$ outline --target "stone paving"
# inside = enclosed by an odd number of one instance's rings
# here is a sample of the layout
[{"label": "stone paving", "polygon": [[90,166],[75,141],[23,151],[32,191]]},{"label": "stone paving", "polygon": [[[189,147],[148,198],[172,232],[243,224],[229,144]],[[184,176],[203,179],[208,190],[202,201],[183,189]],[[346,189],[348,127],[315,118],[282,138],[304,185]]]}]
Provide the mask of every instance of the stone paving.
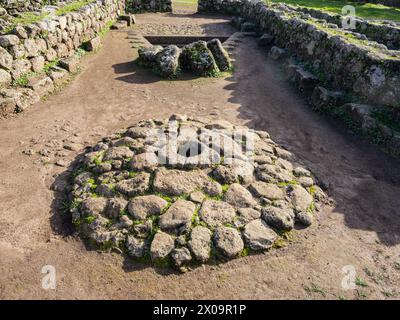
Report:
[{"label": "stone paving", "polygon": [[135,258],[151,260],[156,263],[170,263],[184,271],[193,266],[209,261],[226,260],[270,249],[287,232],[293,229],[297,224],[306,227],[312,224],[318,203],[327,199],[324,193],[317,185],[310,171],[295,164],[293,155],[272,141],[266,131],[255,131],[243,126],[235,126],[226,121],[191,118],[184,115],[173,115],[167,120],[144,120],[126,130],[105,138],[84,154],[77,165],[71,188],[71,209],[73,221],[83,236],[103,249],[115,248]]}]

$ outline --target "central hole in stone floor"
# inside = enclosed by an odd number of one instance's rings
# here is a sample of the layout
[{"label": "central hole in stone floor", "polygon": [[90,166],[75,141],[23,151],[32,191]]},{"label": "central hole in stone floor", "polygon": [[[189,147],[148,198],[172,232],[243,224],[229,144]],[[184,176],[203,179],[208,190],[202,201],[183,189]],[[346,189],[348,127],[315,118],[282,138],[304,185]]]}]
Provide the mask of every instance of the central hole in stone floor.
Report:
[{"label": "central hole in stone floor", "polygon": [[174,35],[166,36],[152,35],[148,35],[143,37],[153,45],[159,45],[163,46],[172,45],[170,44],[175,45],[179,47],[198,41],[202,40],[207,42],[213,39],[219,39],[222,43],[226,41],[229,37],[230,36],[215,36],[217,35],[211,36],[180,36]]}]

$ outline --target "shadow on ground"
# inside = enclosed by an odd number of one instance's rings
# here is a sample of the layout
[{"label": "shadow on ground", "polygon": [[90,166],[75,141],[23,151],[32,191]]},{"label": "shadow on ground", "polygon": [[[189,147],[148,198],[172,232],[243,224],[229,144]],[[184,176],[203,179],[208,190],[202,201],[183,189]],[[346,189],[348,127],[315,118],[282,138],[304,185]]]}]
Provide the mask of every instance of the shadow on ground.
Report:
[{"label": "shadow on ground", "polygon": [[[346,226],[353,229],[376,232],[380,242],[388,246],[400,244],[400,229],[398,208],[400,207],[400,162],[385,154],[362,138],[351,133],[342,123],[315,113],[307,106],[306,99],[301,97],[288,83],[280,66],[266,57],[265,50],[258,49],[254,38],[245,38],[237,53],[236,58],[235,72],[224,89],[232,93],[228,102],[239,106],[239,113],[238,117],[246,121],[246,125],[257,130],[266,130],[271,134],[271,138],[295,154],[299,161],[309,168],[326,187],[328,193],[336,202],[335,211],[343,215]],[[55,233],[64,236],[74,235],[75,229],[71,222],[71,216],[63,210],[65,206],[68,183],[72,170],[79,161],[80,155],[65,171],[56,178],[53,184],[54,198],[51,208],[51,227]],[[116,74],[125,74],[115,79],[131,83],[150,83],[162,80],[148,70],[140,68],[131,62],[112,65]],[[152,267],[147,264],[136,261],[125,255],[123,270],[129,272]],[[156,272],[164,275],[175,274],[175,270],[155,267]],[[87,250],[97,250],[88,245]]]},{"label": "shadow on ground", "polygon": [[117,74],[123,74],[123,76],[117,77],[116,80],[117,80],[129,83],[144,84],[148,84],[161,81],[169,81],[167,82],[176,81],[186,81],[195,79],[199,78],[199,77],[188,72],[182,71],[176,79],[166,79],[152,72],[151,68],[146,68],[139,66],[134,60],[129,62],[125,62],[118,64],[113,65],[114,71]]},{"label": "shadow on ground", "polygon": [[326,186],[329,194],[336,202],[335,212],[343,214],[345,224],[350,228],[375,232],[383,244],[393,246],[400,243],[400,171],[400,161],[391,157],[361,137],[354,134],[340,121],[313,112],[307,104],[307,97],[301,97],[285,78],[284,68],[268,58],[265,50],[257,48],[255,39],[247,38],[244,42],[245,50],[239,50],[234,76],[229,79],[231,83],[224,88],[232,93],[229,102],[239,105],[239,117],[247,121],[248,127],[268,131],[271,135],[272,139],[284,146],[309,167]]}]

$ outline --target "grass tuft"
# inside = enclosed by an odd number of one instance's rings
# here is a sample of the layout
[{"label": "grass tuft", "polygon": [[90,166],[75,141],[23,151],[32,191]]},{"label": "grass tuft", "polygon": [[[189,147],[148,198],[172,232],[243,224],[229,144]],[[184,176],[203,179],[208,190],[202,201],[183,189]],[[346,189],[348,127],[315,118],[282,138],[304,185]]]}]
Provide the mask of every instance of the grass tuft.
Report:
[{"label": "grass tuft", "polygon": [[275,2],[286,3],[292,5],[297,5],[303,7],[330,12],[336,14],[341,14],[343,6],[350,4],[355,7],[356,11],[356,16],[361,18],[370,19],[391,20],[400,22],[400,8],[391,7],[378,4],[368,3],[362,3],[352,2],[340,0],[268,0],[267,2]]},{"label": "grass tuft", "polygon": [[78,0],[80,1],[75,1],[60,7],[56,10],[55,14],[59,16],[72,12],[76,11],[88,4],[95,2],[97,0]]}]

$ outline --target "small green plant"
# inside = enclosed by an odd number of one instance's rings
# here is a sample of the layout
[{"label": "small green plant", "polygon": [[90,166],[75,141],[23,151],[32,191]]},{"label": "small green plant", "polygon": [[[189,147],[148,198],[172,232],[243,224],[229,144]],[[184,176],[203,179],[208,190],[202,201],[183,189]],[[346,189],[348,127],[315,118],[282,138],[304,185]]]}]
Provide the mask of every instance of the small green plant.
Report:
[{"label": "small green plant", "polygon": [[92,179],[88,179],[87,182],[89,184],[94,184],[95,182],[95,180],[91,178]]},{"label": "small green plant", "polygon": [[245,257],[249,255],[251,251],[252,250],[248,247],[246,247],[240,252],[239,256],[240,254],[240,257]]},{"label": "small green plant", "polygon": [[282,230],[276,230],[276,231],[281,238],[282,236],[282,239],[289,241],[293,241],[294,239],[294,234],[293,230],[288,231]]},{"label": "small green plant", "polygon": [[26,72],[19,77],[14,80],[12,84],[14,86],[19,86],[24,87],[28,85],[29,79],[31,77],[36,75],[36,73],[32,72]]},{"label": "small green plant", "polygon": [[312,186],[308,188],[309,193],[313,196],[315,195],[316,191],[316,187],[314,186]]},{"label": "small green plant", "polygon": [[166,257],[160,258],[153,261],[153,265],[160,268],[167,268],[172,266],[172,262],[170,257],[168,256]]},{"label": "small green plant", "polygon": [[35,23],[40,21],[49,15],[47,13],[43,13],[27,12],[23,12],[25,13],[21,13],[19,17],[17,17],[12,20],[12,24],[4,30],[4,33],[8,33],[14,29],[17,25],[27,25]]},{"label": "small green plant", "polygon": [[96,220],[96,217],[92,216],[89,216],[85,218],[85,222],[88,224],[89,224]]},{"label": "small green plant", "polygon": [[75,56],[77,56],[79,58],[83,57],[87,52],[87,51],[80,47],[75,51]]},{"label": "small green plant", "polygon": [[102,38],[107,34],[113,24],[113,21],[108,21],[110,22],[107,22],[105,26],[102,28],[98,34],[98,36],[100,36]]},{"label": "small green plant", "polygon": [[369,285],[362,279],[358,277],[355,279],[355,283],[357,286],[364,287],[368,287]]},{"label": "small green plant", "polygon": [[81,202],[80,202],[76,200],[72,201],[64,201],[62,204],[62,210],[64,213],[68,213],[72,211],[71,210],[75,209],[79,209],[81,205]]},{"label": "small green plant", "polygon": [[199,215],[199,209],[200,208],[196,207],[195,211],[192,217],[191,222],[193,227],[197,226],[200,222]]},{"label": "small green plant", "polygon": [[292,181],[283,182],[279,182],[277,185],[280,187],[285,187],[294,185],[298,185],[300,183],[296,180],[290,180]]},{"label": "small green plant", "polygon": [[76,219],[78,220],[74,220],[73,223],[73,224],[78,231],[80,231],[82,226],[82,219]]},{"label": "small green plant", "polygon": [[59,64],[59,59],[57,59],[50,62],[47,62],[44,66],[43,71],[46,73],[48,73],[51,69]]},{"label": "small green plant", "polygon": [[97,245],[101,251],[106,251],[111,250],[114,246],[114,244],[112,240],[109,240],[101,244],[99,244]]},{"label": "small green plant", "polygon": [[106,223],[105,227],[108,228],[112,226],[114,222],[112,219],[108,219],[107,223]]},{"label": "small green plant", "polygon": [[213,232],[214,231],[214,227],[208,226],[206,222],[202,221],[200,221],[199,226],[205,227],[208,228]]},{"label": "small green plant", "polygon": [[308,207],[306,211],[309,213],[313,213],[315,210],[315,204],[313,200]]},{"label": "small green plant", "polygon": [[223,225],[226,227],[230,228],[234,228],[234,226],[230,223],[224,223]]},{"label": "small green plant", "polygon": [[367,298],[367,294],[363,291],[358,289],[355,290],[357,298],[359,299],[363,299]]},{"label": "small green plant", "polygon": [[223,184],[222,187],[222,193],[226,193],[230,186],[229,184]]},{"label": "small green plant", "polygon": [[219,78],[223,78],[227,77],[232,76],[233,72],[233,68],[230,69],[225,71],[221,71],[214,73],[211,75],[209,76],[212,77]]},{"label": "small green plant", "polygon": [[277,249],[279,249],[285,247],[287,244],[285,240],[283,238],[279,237],[280,238],[276,239],[272,247],[272,248]]},{"label": "small green plant", "polygon": [[128,211],[125,209],[124,209],[120,211],[119,216],[121,217],[125,215],[126,216],[128,216]]},{"label": "small green plant", "polygon": [[59,16],[75,11],[76,11],[84,6],[93,2],[97,0],[80,0],[78,1],[74,1],[70,3],[60,7],[56,10],[55,14]]},{"label": "small green plant", "polygon": [[326,294],[324,290],[320,287],[313,283],[312,283],[310,287],[306,286],[303,288],[309,293],[318,293],[322,295],[324,298],[326,295]]},{"label": "small green plant", "polygon": [[189,194],[181,194],[183,195],[175,196],[174,198],[175,202],[177,200],[188,200],[190,196]]},{"label": "small green plant", "polygon": [[130,171],[129,174],[129,178],[133,178],[137,176],[138,174],[138,172],[134,171]]},{"label": "small green plant", "polygon": [[97,155],[92,158],[92,162],[96,165],[98,166],[102,164],[102,162],[103,154],[99,154]]},{"label": "small green plant", "polygon": [[163,199],[169,203],[171,204],[174,200],[171,196],[168,196],[164,194],[157,192],[156,191],[155,195]]}]

